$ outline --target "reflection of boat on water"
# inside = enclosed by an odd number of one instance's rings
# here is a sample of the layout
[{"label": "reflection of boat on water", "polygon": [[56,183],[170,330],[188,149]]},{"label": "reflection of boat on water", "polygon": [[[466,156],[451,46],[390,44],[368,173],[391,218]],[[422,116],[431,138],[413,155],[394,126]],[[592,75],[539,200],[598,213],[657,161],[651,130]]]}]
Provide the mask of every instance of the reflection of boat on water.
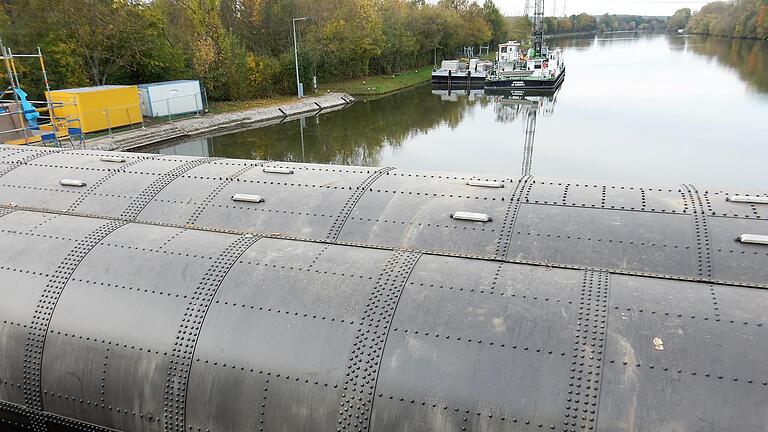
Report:
[{"label": "reflection of boat on water", "polygon": [[469,100],[475,100],[485,96],[484,89],[470,88],[457,89],[448,85],[436,85],[432,87],[432,94],[440,96],[441,101],[457,102],[461,96],[468,96]]},{"label": "reflection of boat on water", "polygon": [[493,102],[497,121],[503,123],[509,123],[524,119],[525,131],[525,138],[521,171],[521,175],[526,176],[531,175],[536,125],[539,112],[548,117],[553,114],[559,90],[532,90],[486,89],[482,90],[468,89],[459,90],[448,88],[437,89],[433,87],[432,94],[437,95],[444,101],[457,102],[460,97],[466,97],[470,100],[476,100],[480,98],[484,98]]},{"label": "reflection of boat on water", "polygon": [[519,118],[525,118],[525,139],[521,172],[522,177],[531,175],[533,159],[533,150],[537,118],[540,111],[546,116],[552,115],[557,98],[558,91],[537,91],[533,92],[519,91],[509,91],[503,94],[496,94],[495,99],[495,110],[498,121],[504,122],[513,121]]},{"label": "reflection of boat on water", "polygon": [[462,87],[465,86],[484,86],[487,75],[493,66],[493,62],[472,58],[468,63],[458,60],[443,60],[439,69],[432,70],[432,84]]}]

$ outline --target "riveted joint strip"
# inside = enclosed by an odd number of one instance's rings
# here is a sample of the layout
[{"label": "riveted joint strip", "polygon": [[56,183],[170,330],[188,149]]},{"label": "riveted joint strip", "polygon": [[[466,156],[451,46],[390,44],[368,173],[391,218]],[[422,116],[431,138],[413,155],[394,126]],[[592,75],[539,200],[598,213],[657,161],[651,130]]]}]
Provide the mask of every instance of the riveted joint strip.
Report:
[{"label": "riveted joint strip", "polygon": [[570,378],[565,403],[563,432],[574,432],[596,429],[605,345],[608,314],[609,280],[609,273],[600,271],[586,270],[583,277],[580,293],[577,321],[574,331],[574,343],[569,372]]},{"label": "riveted joint strip", "polygon": [[110,179],[119,173],[125,172],[127,168],[145,161],[148,159],[154,159],[158,156],[154,156],[147,158],[138,158],[130,162],[123,164],[118,168],[109,170],[109,173],[101,178],[93,184],[89,186],[83,193],[79,195],[77,199],[71,204],[67,210],[69,212],[73,212],[90,196],[91,192],[95,191]]},{"label": "riveted joint strip", "polygon": [[46,156],[59,151],[57,150],[50,150],[40,149],[39,151],[28,156],[24,158],[14,161],[10,163],[0,165],[0,177],[14,170],[19,167],[27,164],[31,161],[41,157]]},{"label": "riveted joint strip", "polygon": [[509,247],[514,230],[514,226],[521,203],[530,193],[530,189],[533,185],[532,176],[525,176],[518,181],[512,193],[499,230],[499,235],[496,241],[494,256],[497,259],[506,260],[509,252]]},{"label": "riveted joint strip", "polygon": [[336,216],[326,237],[326,240],[331,241],[336,241],[344,225],[358,202],[363,195],[373,184],[381,176],[394,169],[394,167],[385,167],[371,173],[353,192],[349,197],[339,212]]},{"label": "riveted joint strip", "polygon": [[194,211],[187,221],[187,225],[193,225],[207,207],[222,190],[233,181],[246,172],[256,167],[262,166],[264,162],[260,162],[253,165],[248,165],[225,178],[219,185],[210,192],[202,202]]},{"label": "riveted joint strip", "polygon": [[237,263],[241,255],[258,240],[259,236],[245,235],[239,237],[226,248],[214,261],[202,278],[190,299],[183,318],[178,328],[173,348],[170,354],[170,360],[163,403],[164,431],[182,432],[186,430],[186,404],[189,376],[196,346],[204,319],[219,287],[232,267]]},{"label": "riveted joint strip", "polygon": [[11,208],[4,207],[0,207],[0,217],[7,215],[15,211],[15,209]]},{"label": "riveted joint strip", "polygon": [[712,255],[710,237],[710,231],[708,226],[707,209],[697,189],[692,185],[688,184],[684,184],[682,189],[687,203],[687,207],[691,209],[693,217],[696,246],[696,254],[697,276],[700,278],[710,278],[713,276],[712,267]]},{"label": "riveted joint strip", "polygon": [[135,219],[148,204],[167,186],[176,179],[192,169],[220,158],[211,157],[209,158],[202,158],[193,160],[180,165],[161,175],[139,194],[128,206],[121,214],[119,218],[131,220]]},{"label": "riveted joint strip", "polygon": [[[43,411],[41,372],[45,342],[51,320],[57,303],[73,273],[88,253],[99,243],[110,234],[126,223],[122,221],[111,221],[102,225],[76,243],[50,277],[38,301],[30,323],[25,345],[22,370],[24,399],[26,407],[37,413]],[[45,430],[44,418],[40,415],[32,415],[32,422],[33,430]]]},{"label": "riveted joint strip", "polygon": [[355,340],[350,354],[340,401],[338,421],[338,431],[356,431],[360,432],[369,430],[373,401],[379,369],[389,331],[400,296],[415,265],[421,255],[414,252],[396,251],[387,262],[368,298],[368,300],[356,330]]}]

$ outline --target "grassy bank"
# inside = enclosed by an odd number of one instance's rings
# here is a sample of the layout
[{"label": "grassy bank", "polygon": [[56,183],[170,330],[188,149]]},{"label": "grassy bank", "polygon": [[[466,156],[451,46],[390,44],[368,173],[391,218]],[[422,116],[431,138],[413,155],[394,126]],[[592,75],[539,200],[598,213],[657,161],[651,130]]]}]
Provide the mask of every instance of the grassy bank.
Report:
[{"label": "grassy bank", "polygon": [[[325,84],[319,84],[317,93],[307,93],[306,96],[320,95],[329,92],[347,93],[353,96],[367,96],[382,95],[394,92],[398,90],[430,81],[432,69],[430,65],[420,68],[393,75],[380,75],[340,82]],[[212,101],[209,105],[209,113],[219,113],[241,111],[256,108],[261,108],[288,103],[296,100],[296,95],[283,95],[266,98],[242,101]]]},{"label": "grassy bank", "polygon": [[294,95],[282,95],[265,98],[241,101],[212,101],[209,103],[208,112],[213,113],[219,113],[241,111],[257,108],[261,108],[284,104],[295,101],[297,97]]},{"label": "grassy bank", "polygon": [[393,75],[381,75],[373,76],[335,83],[323,84],[318,84],[318,92],[324,93],[328,91],[333,92],[343,92],[355,96],[361,96],[384,95],[405,88],[424,83],[430,81],[432,69],[431,66],[425,66],[420,68]]}]

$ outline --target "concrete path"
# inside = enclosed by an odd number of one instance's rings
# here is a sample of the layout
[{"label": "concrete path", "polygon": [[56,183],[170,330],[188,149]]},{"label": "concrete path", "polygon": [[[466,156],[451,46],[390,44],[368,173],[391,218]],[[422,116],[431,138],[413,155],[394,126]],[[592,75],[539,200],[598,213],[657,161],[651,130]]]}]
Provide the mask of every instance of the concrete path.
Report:
[{"label": "concrete path", "polygon": [[276,123],[291,117],[340,109],[356,101],[352,96],[342,93],[330,93],[325,95],[314,97],[309,97],[286,104],[262,108],[258,108],[242,111],[217,114],[209,114],[198,117],[193,117],[140,129],[136,129],[96,138],[86,140],[84,148],[96,150],[125,150],[171,140],[176,140],[190,137],[213,134],[235,129]]}]

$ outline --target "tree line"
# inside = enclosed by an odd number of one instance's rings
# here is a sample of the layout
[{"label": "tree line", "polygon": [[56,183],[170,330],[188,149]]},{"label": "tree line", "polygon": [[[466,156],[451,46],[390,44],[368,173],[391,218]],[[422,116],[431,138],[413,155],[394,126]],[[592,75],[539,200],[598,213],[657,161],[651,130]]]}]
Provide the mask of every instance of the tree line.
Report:
[{"label": "tree line", "polygon": [[736,0],[730,2],[716,1],[703,6],[698,12],[694,13],[688,8],[678,10],[670,19],[668,25],[668,31],[676,31],[683,28],[687,33],[742,38],[768,39],[768,0]]},{"label": "tree line", "polygon": [[0,37],[17,52],[30,52],[40,45],[46,58],[52,89],[105,84],[127,84],[189,78],[201,79],[211,100],[236,100],[295,92],[292,20],[299,17],[311,17],[296,23],[301,81],[310,84],[312,75],[325,83],[375,74],[390,74],[432,63],[435,55],[450,57],[464,46],[492,45],[507,40],[508,24],[492,0],[485,0],[481,5],[471,0],[441,0],[435,4],[422,0],[4,0],[0,0]]},{"label": "tree line", "polygon": [[666,17],[656,17],[629,15],[616,15],[606,14],[599,16],[593,16],[583,13],[567,17],[544,17],[544,34],[582,33],[591,32],[630,31],[646,31],[663,30],[667,28]]}]

